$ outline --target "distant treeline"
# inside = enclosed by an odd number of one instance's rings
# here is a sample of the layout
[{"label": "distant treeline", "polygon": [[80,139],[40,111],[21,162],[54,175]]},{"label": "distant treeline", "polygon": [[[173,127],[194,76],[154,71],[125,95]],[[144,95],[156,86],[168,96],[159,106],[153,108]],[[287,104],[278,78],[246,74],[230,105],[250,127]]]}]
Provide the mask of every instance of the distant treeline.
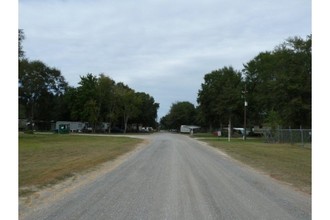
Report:
[{"label": "distant treeline", "polygon": [[168,114],[161,119],[161,123],[162,127],[172,129],[178,129],[180,124],[197,124],[212,130],[216,128],[227,127],[230,122],[233,127],[243,127],[244,119],[244,106],[246,101],[247,127],[262,126],[272,127],[311,128],[311,80],[312,76],[311,57],[312,36],[310,35],[304,39],[297,37],[290,38],[278,46],[272,51],[261,52],[257,56],[247,63],[243,65],[245,67],[241,71],[235,70],[230,66],[219,69],[206,74],[197,95],[197,107],[188,102],[178,102],[173,104]]},{"label": "distant treeline", "polygon": [[159,106],[155,101],[153,97],[146,93],[142,92],[137,92],[121,82],[117,83],[112,79],[104,74],[96,76],[90,73],[80,77],[79,87],[70,87],[58,69],[49,67],[41,61],[31,61],[26,58],[22,46],[22,42],[25,38],[23,30],[19,29],[19,119],[26,119],[31,124],[35,122],[39,122],[74,121],[79,121],[88,122],[94,131],[98,123],[105,122],[109,123],[111,127],[118,127],[126,132],[128,124],[138,124],[147,127],[157,127],[157,113]]}]

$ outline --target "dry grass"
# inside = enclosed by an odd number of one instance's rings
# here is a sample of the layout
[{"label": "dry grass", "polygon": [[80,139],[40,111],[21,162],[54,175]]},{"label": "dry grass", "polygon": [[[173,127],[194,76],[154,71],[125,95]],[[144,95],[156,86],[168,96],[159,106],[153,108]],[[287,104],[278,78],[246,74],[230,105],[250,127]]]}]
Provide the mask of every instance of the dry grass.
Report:
[{"label": "dry grass", "polygon": [[221,149],[234,158],[262,171],[277,179],[291,184],[302,191],[309,193],[311,193],[311,145],[303,147],[299,145],[283,144],[272,144],[264,143],[260,140],[255,139],[253,140],[249,140],[245,142],[240,139],[232,139],[231,143],[225,139],[211,139],[203,139],[212,146]]},{"label": "dry grass", "polygon": [[31,187],[41,187],[50,184],[52,184],[71,176],[75,173],[84,171],[104,162],[115,159],[117,157],[135,148],[137,144],[142,142],[143,140],[123,137],[113,137],[65,135],[51,134],[36,134],[32,135],[24,134],[19,134],[19,179],[20,195],[31,192]]}]

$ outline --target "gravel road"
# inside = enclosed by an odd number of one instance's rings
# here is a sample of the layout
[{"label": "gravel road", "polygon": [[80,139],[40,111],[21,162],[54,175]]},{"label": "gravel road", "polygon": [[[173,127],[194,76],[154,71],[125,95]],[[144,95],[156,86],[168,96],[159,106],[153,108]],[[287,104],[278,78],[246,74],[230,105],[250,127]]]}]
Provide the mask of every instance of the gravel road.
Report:
[{"label": "gravel road", "polygon": [[31,205],[30,209],[20,212],[20,219],[57,219],[79,219],[83,220],[98,219],[194,219],[254,219],[279,219],[283,220],[298,219],[311,219],[311,196],[297,191],[290,187],[239,163],[217,150],[189,137],[177,134],[160,133],[147,136],[149,140],[147,146],[131,155],[120,165],[110,172],[104,173],[88,183],[67,191],[61,196],[51,195],[37,206]]}]

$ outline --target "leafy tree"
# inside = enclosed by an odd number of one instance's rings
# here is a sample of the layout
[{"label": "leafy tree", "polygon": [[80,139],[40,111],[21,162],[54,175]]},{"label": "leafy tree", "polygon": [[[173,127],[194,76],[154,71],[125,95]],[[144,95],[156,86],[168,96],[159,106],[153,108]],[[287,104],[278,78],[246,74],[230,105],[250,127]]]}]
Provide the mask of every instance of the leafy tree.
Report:
[{"label": "leafy tree", "polygon": [[79,105],[78,96],[78,89],[74,87],[69,86],[66,90],[65,94],[63,95],[62,104],[63,106],[67,111],[65,115],[64,113],[62,118],[59,119],[63,120],[65,120],[72,121],[70,120],[76,121],[80,120],[81,109]]},{"label": "leafy tree", "polygon": [[179,102],[173,103],[168,114],[161,119],[161,125],[169,129],[173,128],[178,129],[179,129],[181,125],[190,125],[195,124],[196,120],[196,111],[195,107],[192,103],[185,101],[181,102]]},{"label": "leafy tree", "polygon": [[156,123],[157,113],[159,106],[159,104],[155,102],[154,98],[148,94],[147,94],[143,92],[137,92],[136,95],[138,99],[140,102],[138,107],[139,109],[139,114],[131,121],[138,124],[142,124],[145,127],[156,127]]},{"label": "leafy tree", "polygon": [[126,85],[122,83],[117,83],[109,77],[101,73],[98,77],[90,73],[85,76],[82,76],[78,88],[70,88],[65,97],[66,100],[70,109],[72,119],[77,120],[88,121],[93,127],[94,132],[96,125],[100,122],[107,122],[110,124],[109,128],[109,132],[111,131],[111,127],[120,119],[122,119],[125,133],[127,130],[128,122],[144,123],[150,125],[155,123],[155,119],[157,116],[158,103],[154,103],[154,98],[145,93],[137,93]]},{"label": "leafy tree", "polygon": [[113,123],[117,121],[118,115],[118,105],[119,101],[117,96],[116,95],[116,84],[114,80],[113,80],[109,77],[103,74],[100,74],[98,80],[98,91],[100,103],[101,103],[100,108],[100,116],[102,121],[107,121],[109,124],[109,133],[111,132],[111,128]]},{"label": "leafy tree", "polygon": [[70,121],[71,119],[70,105],[72,104],[71,102],[67,100],[67,95],[72,88],[73,90],[73,87],[69,87],[69,86],[65,89],[64,94],[63,94],[59,96],[56,96],[53,102],[53,105],[51,111],[52,117],[52,121],[57,121],[61,120],[66,121]]},{"label": "leafy tree", "polygon": [[160,119],[160,125],[162,129],[169,129],[173,128],[171,126],[170,115],[168,114],[164,116]]},{"label": "leafy tree", "polygon": [[55,68],[51,68],[47,66],[41,61],[33,61],[31,62],[26,59],[19,60],[19,102],[21,107],[24,106],[24,110],[26,114],[26,117],[32,120],[36,119],[43,120],[53,120],[50,118],[54,102],[53,101],[58,97],[62,95],[67,87],[67,83],[62,75],[60,71]]},{"label": "leafy tree", "polygon": [[196,124],[197,125],[198,125],[204,128],[208,128],[210,125],[207,123],[206,118],[201,109],[201,107],[199,104],[196,108],[196,119],[195,117],[196,121],[195,120]]},{"label": "leafy tree", "polygon": [[18,80],[19,84],[19,118],[27,118],[31,121],[45,121],[58,120],[63,112],[61,108],[61,101],[68,85],[61,73],[58,69],[49,67],[41,61],[38,60],[34,61],[29,61],[25,56],[23,49],[22,43],[25,38],[24,31],[20,28],[18,31],[18,50],[19,72],[19,76]]},{"label": "leafy tree", "polygon": [[274,89],[276,84],[275,78],[274,61],[271,52],[262,52],[246,65],[244,70],[245,72],[245,80],[247,87],[248,92],[247,97],[249,104],[249,112],[248,114],[249,118],[253,120],[255,124],[260,125],[264,122],[264,118],[269,109],[274,109],[278,103],[276,99],[279,95],[275,94],[283,91]]},{"label": "leafy tree", "polygon": [[132,89],[122,83],[117,83],[113,80],[104,74],[100,74],[98,78],[89,72],[86,76],[80,76],[79,87],[69,87],[67,83],[59,70],[49,67],[41,61],[30,61],[25,58],[25,54],[23,50],[22,42],[25,38],[24,31],[21,29],[18,30],[19,71],[19,118],[30,118],[30,120],[42,120],[46,121],[59,120],[71,120],[89,122],[92,126],[94,133],[96,127],[99,122],[110,122],[109,133],[113,124],[122,119],[126,133],[128,121],[133,122],[141,123],[147,126],[152,126],[156,125],[157,112],[159,105],[150,95],[142,92],[137,93]]},{"label": "leafy tree", "polygon": [[19,29],[18,32],[18,40],[19,40],[18,44],[19,48],[18,46],[18,52],[19,60],[23,59],[25,56],[25,52],[23,50],[22,42],[25,38],[24,32],[23,29]]},{"label": "leafy tree", "polygon": [[99,105],[96,101],[96,100],[91,99],[85,103],[84,108],[84,113],[86,114],[87,120],[92,127],[92,132],[95,133],[96,126],[99,120],[99,109],[100,111]]},{"label": "leafy tree", "polygon": [[241,118],[243,107],[243,103],[241,95],[242,87],[242,80],[241,73],[235,70],[231,67],[225,67],[218,70],[213,71],[209,73],[204,76],[204,82],[201,86],[201,90],[199,90],[198,95],[197,101],[199,104],[199,108],[208,123],[211,128],[216,125],[220,125],[220,128],[223,123],[230,122],[239,123]]},{"label": "leafy tree", "polygon": [[276,47],[274,51],[270,52],[262,52],[244,66],[244,70],[249,94],[248,98],[250,103],[249,108],[250,109],[249,116],[256,124],[261,124],[265,121],[265,117],[273,111],[277,113],[284,126],[298,127],[302,125],[309,127],[311,126],[311,36],[308,36],[306,40],[296,37],[290,38],[282,44]]},{"label": "leafy tree", "polygon": [[[98,85],[98,81],[97,77],[90,73],[89,73],[85,76],[81,76],[81,81],[77,84],[81,85],[77,87],[77,91],[76,104],[74,107],[74,111],[78,114],[77,119],[84,121],[89,121],[92,111],[89,111],[91,110],[84,107],[89,103],[93,103],[99,107],[100,109],[100,105],[98,93],[97,89]],[[94,124],[94,121],[90,123]]]},{"label": "leafy tree", "polygon": [[120,112],[122,113],[124,125],[124,132],[125,134],[127,130],[128,120],[137,116],[140,112],[139,106],[141,105],[141,100],[135,93],[135,91],[122,83],[118,83],[117,86],[117,94],[119,98],[120,102],[119,101]]}]

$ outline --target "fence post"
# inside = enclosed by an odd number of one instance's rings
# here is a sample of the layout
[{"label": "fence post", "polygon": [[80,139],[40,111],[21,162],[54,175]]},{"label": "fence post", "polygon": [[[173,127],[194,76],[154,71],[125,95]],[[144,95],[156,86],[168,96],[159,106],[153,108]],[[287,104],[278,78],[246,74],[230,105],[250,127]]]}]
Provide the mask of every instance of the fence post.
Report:
[{"label": "fence post", "polygon": [[291,146],[293,143],[292,136],[292,132],[291,127],[290,125],[289,128],[290,140]]}]

